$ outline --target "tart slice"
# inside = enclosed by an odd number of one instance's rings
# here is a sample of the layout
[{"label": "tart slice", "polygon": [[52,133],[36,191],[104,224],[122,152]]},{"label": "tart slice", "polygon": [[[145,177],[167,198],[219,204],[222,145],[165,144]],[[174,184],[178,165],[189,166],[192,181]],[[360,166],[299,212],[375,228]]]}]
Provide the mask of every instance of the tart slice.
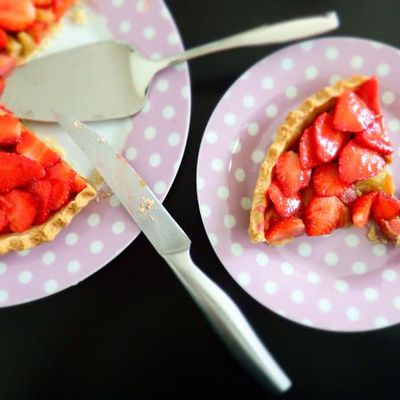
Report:
[{"label": "tart slice", "polygon": [[28,129],[10,112],[3,107],[0,107],[0,254],[28,249],[54,239],[58,234],[96,195],[96,190],[55,152]]},{"label": "tart slice", "polygon": [[375,77],[354,76],[321,90],[308,98],[296,109],[290,112],[280,128],[261,165],[253,197],[249,229],[250,239],[254,242],[266,242],[272,246],[284,245],[300,235],[317,236],[328,234],[341,227],[353,225],[363,229],[371,219],[379,227],[384,239],[400,243],[400,201],[394,197],[394,184],[388,168],[393,148],[385,128],[384,120],[380,110],[378,81]]}]

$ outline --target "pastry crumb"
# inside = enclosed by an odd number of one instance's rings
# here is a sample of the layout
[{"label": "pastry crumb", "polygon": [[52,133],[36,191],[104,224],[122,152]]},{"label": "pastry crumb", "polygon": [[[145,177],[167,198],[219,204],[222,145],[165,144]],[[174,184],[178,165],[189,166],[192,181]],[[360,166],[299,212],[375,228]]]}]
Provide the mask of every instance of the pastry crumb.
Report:
[{"label": "pastry crumb", "polygon": [[378,234],[377,234],[375,225],[371,224],[367,232],[367,237],[372,243],[376,244],[381,243],[381,240],[379,238]]},{"label": "pastry crumb", "polygon": [[77,25],[85,25],[89,22],[88,21],[87,15],[85,9],[81,8],[83,7],[78,5],[71,10],[70,18],[73,23]]}]

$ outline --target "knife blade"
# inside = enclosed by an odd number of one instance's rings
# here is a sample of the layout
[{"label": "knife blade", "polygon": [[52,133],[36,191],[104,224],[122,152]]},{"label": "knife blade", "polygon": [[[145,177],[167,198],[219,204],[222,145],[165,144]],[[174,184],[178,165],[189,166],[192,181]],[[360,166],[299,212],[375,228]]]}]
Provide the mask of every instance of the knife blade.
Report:
[{"label": "knife blade", "polygon": [[53,113],[61,126],[66,131],[85,154],[113,191],[127,211],[140,228],[157,251],[165,260],[202,310],[221,338],[232,352],[254,376],[262,384],[273,391],[281,393],[289,389],[291,385],[290,380],[257,336],[239,309],[229,296],[202,272],[193,262],[190,256],[190,240],[135,170],[109,143],[94,130],[81,122],[69,116],[59,112]]}]

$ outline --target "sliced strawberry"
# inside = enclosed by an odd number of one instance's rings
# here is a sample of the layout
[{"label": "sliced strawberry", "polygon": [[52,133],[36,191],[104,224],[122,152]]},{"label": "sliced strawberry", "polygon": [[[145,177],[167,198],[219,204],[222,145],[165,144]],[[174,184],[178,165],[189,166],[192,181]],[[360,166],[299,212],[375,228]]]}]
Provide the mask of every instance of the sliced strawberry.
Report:
[{"label": "sliced strawberry", "polygon": [[21,139],[16,148],[16,152],[25,156],[40,163],[44,168],[50,167],[59,162],[60,158],[57,153],[56,153],[47,146],[36,136],[28,130],[23,130],[22,134]]},{"label": "sliced strawberry", "polygon": [[16,62],[14,58],[8,54],[0,53],[0,76],[7,76],[16,66]]},{"label": "sliced strawberry", "polygon": [[37,211],[37,201],[35,195],[25,191],[17,189],[15,189],[0,197],[0,202],[6,214],[10,227],[13,232],[23,232],[30,228],[34,222]]},{"label": "sliced strawberry", "polygon": [[275,169],[277,177],[283,192],[285,196],[291,196],[298,192],[301,189],[307,186],[310,180],[311,174],[311,169],[303,170],[301,166],[298,154],[293,151],[287,151],[280,156],[276,164]]},{"label": "sliced strawberry", "polygon": [[59,209],[67,203],[69,199],[71,182],[63,181],[56,179],[50,179],[52,189],[49,201],[48,206],[50,210],[55,211]]},{"label": "sliced strawberry", "polygon": [[377,115],[381,114],[380,113],[379,92],[379,86],[378,81],[376,77],[372,77],[357,88],[355,92],[365,103],[370,110]]},{"label": "sliced strawberry", "polygon": [[46,174],[48,179],[54,179],[66,182],[70,188],[70,186],[71,186],[74,179],[75,179],[76,173],[73,169],[68,166],[65,162],[61,161],[60,161],[54,165],[53,166],[46,169]]},{"label": "sliced strawberry", "polygon": [[316,156],[314,141],[314,126],[312,125],[304,130],[299,142],[299,156],[300,162],[302,169],[306,170],[312,168],[320,162]]},{"label": "sliced strawberry", "polygon": [[334,128],[332,114],[322,113],[316,119],[314,123],[314,138],[317,157],[321,162],[328,162],[335,159],[344,145],[348,140],[349,135],[345,132],[342,132]]},{"label": "sliced strawberry", "polygon": [[4,77],[0,76],[0,96],[2,95],[5,89],[6,85],[6,79],[5,81]]},{"label": "sliced strawberry", "polygon": [[71,184],[71,193],[75,194],[81,192],[87,185],[86,181],[78,174],[76,174],[74,179]]},{"label": "sliced strawberry", "polygon": [[48,30],[48,24],[42,21],[35,21],[26,31],[34,40],[36,43],[40,43],[47,32]]},{"label": "sliced strawberry", "polygon": [[297,217],[292,216],[290,217],[284,218],[277,221],[271,228],[266,231],[265,236],[267,242],[279,244],[279,242],[301,235],[305,232],[305,227],[303,221]]},{"label": "sliced strawberry", "polygon": [[0,116],[0,145],[4,146],[17,144],[20,139],[21,135],[21,123],[18,118],[10,114]]},{"label": "sliced strawberry", "polygon": [[43,178],[45,174],[44,168],[39,164],[23,156],[17,154],[2,152],[0,152],[0,192],[6,192],[14,188],[25,185],[34,180]]},{"label": "sliced strawberry", "polygon": [[273,207],[267,209],[264,214],[264,231],[267,231],[272,225],[274,223],[279,219],[279,217],[275,209]]},{"label": "sliced strawberry", "polygon": [[315,197],[309,202],[305,208],[304,216],[304,221],[307,235],[312,236],[317,236],[330,233],[335,229],[343,225],[345,221],[346,208],[340,200],[335,195],[330,197]]},{"label": "sliced strawberry", "polygon": [[381,220],[379,223],[380,228],[383,235],[390,240],[397,241],[400,239],[400,218],[397,217],[390,220]]},{"label": "sliced strawberry", "polygon": [[63,18],[62,17],[68,9],[76,0],[53,0],[53,11],[57,20],[61,18]]},{"label": "sliced strawberry", "polygon": [[372,214],[376,223],[383,219],[388,220],[386,219],[391,219],[398,216],[400,212],[400,201],[389,195],[383,192],[378,192],[372,204]]},{"label": "sliced strawberry", "polygon": [[339,97],[334,112],[333,123],[335,128],[341,131],[358,132],[368,128],[368,126],[374,121],[374,115],[360,98],[353,92],[348,91]]},{"label": "sliced strawberry", "polygon": [[378,192],[371,192],[357,198],[352,205],[351,210],[353,224],[357,227],[362,228],[367,224],[369,219],[372,205],[375,198]]},{"label": "sliced strawberry", "polygon": [[366,129],[360,132],[355,135],[355,140],[362,146],[378,152],[379,153],[384,155],[388,155],[393,153],[393,148],[388,135],[385,129],[382,116],[378,116],[370,126]]},{"label": "sliced strawberry", "polygon": [[50,6],[53,2],[53,0],[33,0],[34,5],[39,7],[43,7]]},{"label": "sliced strawberry", "polygon": [[0,209],[0,233],[2,233],[7,232],[9,225],[8,219],[7,219],[5,211],[1,208]]},{"label": "sliced strawberry", "polygon": [[28,186],[28,190],[33,193],[37,196],[37,212],[35,220],[35,224],[41,224],[47,220],[49,216],[50,212],[49,205],[50,198],[52,191],[52,186],[49,180],[45,179],[41,180],[35,181]]},{"label": "sliced strawberry", "polygon": [[315,197],[315,192],[312,186],[309,186],[307,187],[301,191],[301,195],[302,203],[303,206],[306,206],[310,200],[314,197]]},{"label": "sliced strawberry", "polygon": [[24,31],[26,29],[34,22],[36,15],[36,10],[31,0],[0,0],[0,27],[7,31],[16,32]]},{"label": "sliced strawberry", "polygon": [[297,193],[292,196],[288,197],[284,195],[278,182],[277,181],[273,181],[268,189],[268,193],[269,197],[273,203],[276,211],[279,215],[283,217],[287,217],[293,215],[299,211],[301,206],[301,196]]},{"label": "sliced strawberry", "polygon": [[339,157],[339,170],[340,176],[345,183],[352,183],[359,180],[367,179],[376,175],[385,167],[385,159],[377,153],[373,151],[360,146],[352,139],[343,149]]},{"label": "sliced strawberry", "polygon": [[6,48],[6,47],[8,43],[8,37],[6,33],[3,29],[0,28],[0,47],[1,49]]},{"label": "sliced strawberry", "polygon": [[338,196],[345,206],[351,206],[351,205],[358,197],[358,195],[355,187],[353,186],[355,185],[352,185],[347,188]]},{"label": "sliced strawberry", "polygon": [[332,196],[339,196],[344,190],[348,189],[352,185],[342,181],[336,164],[331,162],[317,166],[314,170],[313,177],[313,186],[317,197]]}]

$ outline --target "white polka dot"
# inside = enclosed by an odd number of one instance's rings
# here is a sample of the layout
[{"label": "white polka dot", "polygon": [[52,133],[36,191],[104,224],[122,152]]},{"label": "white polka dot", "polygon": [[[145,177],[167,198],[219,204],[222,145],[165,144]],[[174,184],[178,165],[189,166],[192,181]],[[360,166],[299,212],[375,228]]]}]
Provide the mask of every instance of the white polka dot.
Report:
[{"label": "white polka dot", "polygon": [[360,240],[358,236],[354,234],[348,234],[347,236],[346,234],[345,242],[348,247],[354,248],[358,246],[360,242]]},{"label": "white polka dot", "polygon": [[117,235],[122,234],[125,230],[125,223],[122,221],[117,221],[113,223],[112,228],[112,232]]},{"label": "white polka dot", "polygon": [[272,295],[276,293],[278,289],[276,282],[272,281],[267,281],[264,286],[264,289],[267,294]]},{"label": "white polka dot", "polygon": [[218,158],[212,160],[211,166],[214,171],[219,172],[223,170],[224,165],[222,160]]},{"label": "white polka dot", "polygon": [[298,253],[303,257],[307,257],[311,255],[312,250],[311,246],[307,243],[301,243],[298,247]]},{"label": "white polka dot", "polygon": [[18,276],[18,279],[21,284],[28,284],[32,279],[32,275],[31,271],[27,270],[23,270],[25,271],[21,271]]},{"label": "white polka dot", "polygon": [[87,222],[91,227],[95,227],[99,225],[101,220],[100,215],[97,213],[93,213],[88,217]]},{"label": "white polka dot", "polygon": [[343,78],[339,75],[332,75],[329,79],[329,83],[332,85],[341,80]]},{"label": "white polka dot", "polygon": [[346,317],[351,321],[355,321],[359,320],[360,316],[360,313],[358,309],[354,307],[349,307],[346,311]]},{"label": "white polka dot", "polygon": [[243,197],[240,202],[242,209],[246,211],[251,209],[252,202],[250,198],[248,197]]},{"label": "white polka dot", "polygon": [[264,160],[265,152],[262,150],[256,149],[258,150],[253,151],[252,155],[251,157],[254,163],[260,163]]},{"label": "white polka dot", "polygon": [[231,126],[233,126],[236,122],[237,118],[235,114],[233,113],[227,113],[224,117],[224,121],[226,125]]},{"label": "white polka dot", "polygon": [[382,63],[377,68],[377,75],[381,77],[387,76],[389,74],[390,70],[390,66],[388,64]]},{"label": "white polka dot", "polygon": [[99,240],[95,240],[97,241],[93,241],[90,245],[90,250],[93,254],[97,254],[101,252],[103,248],[103,243]]},{"label": "white polka dot", "polygon": [[200,205],[200,212],[202,217],[204,218],[208,218],[211,214],[211,209],[208,205],[204,204],[202,205]]},{"label": "white polka dot", "polygon": [[240,139],[235,139],[231,141],[229,147],[232,153],[235,154],[239,153],[241,149],[241,144],[239,140]]},{"label": "white polka dot", "polygon": [[136,4],[136,9],[139,13],[143,13],[147,11],[148,9],[148,1],[146,0],[138,0]]},{"label": "white polka dot", "polygon": [[306,74],[305,72],[306,77],[308,80],[312,80],[316,78],[318,74],[318,71],[316,67],[312,66],[311,66],[306,69]]},{"label": "white polka dot", "polygon": [[395,270],[391,269],[387,269],[382,272],[382,277],[385,281],[390,282],[392,282],[396,280],[397,278],[397,273]]},{"label": "white polka dot", "polygon": [[304,293],[300,290],[294,290],[293,292],[292,290],[291,297],[292,301],[297,304],[300,304],[304,302]]},{"label": "white polka dot", "polygon": [[55,253],[49,251],[49,252],[44,253],[42,257],[42,262],[47,265],[53,264],[56,258]]},{"label": "white polka dot", "polygon": [[247,130],[250,136],[256,136],[259,132],[259,125],[257,123],[253,122],[251,122],[248,126]]},{"label": "white polka dot", "polygon": [[227,228],[231,229],[232,228],[236,225],[236,218],[231,214],[227,214],[224,218],[224,224]]},{"label": "white polka dot", "polygon": [[310,283],[314,284],[318,284],[320,281],[320,277],[318,273],[314,271],[309,271],[307,274],[307,279]]},{"label": "white polka dot", "polygon": [[179,39],[177,33],[175,32],[173,32],[168,35],[167,40],[170,45],[173,46],[177,45],[179,43]]},{"label": "white polka dot", "polygon": [[199,176],[197,178],[197,186],[199,190],[202,190],[205,186],[205,182],[203,178]]},{"label": "white polka dot", "polygon": [[128,160],[132,160],[131,161],[136,159],[138,152],[136,148],[134,147],[130,147],[125,151],[125,155]]},{"label": "white polka dot", "polygon": [[391,118],[389,121],[388,125],[390,130],[393,132],[398,132],[400,129],[400,121],[396,118]]},{"label": "white polka dot", "polygon": [[163,117],[166,119],[172,119],[175,115],[175,108],[173,106],[169,105],[163,109]]},{"label": "white polka dot", "polygon": [[206,131],[205,134],[205,139],[207,143],[213,144],[217,142],[218,140],[218,136],[216,132],[214,131]]},{"label": "white polka dot", "polygon": [[286,97],[289,99],[294,99],[297,95],[298,92],[296,87],[292,85],[288,86],[285,92]]},{"label": "white polka dot", "polygon": [[389,324],[389,322],[386,317],[382,316],[379,316],[375,318],[374,323],[375,327],[378,328],[383,328],[388,326]]},{"label": "white polka dot", "polygon": [[235,179],[239,182],[243,182],[245,180],[246,176],[246,172],[241,168],[237,168],[235,172]]},{"label": "white polka dot", "polygon": [[327,299],[320,299],[318,302],[318,309],[323,313],[327,313],[331,311],[332,307],[332,306],[331,302]]},{"label": "white polka dot", "polygon": [[[170,17],[170,15],[168,9],[164,6],[162,6],[160,14],[163,19],[169,19]],[[139,0],[142,1],[144,0]],[[148,0],[147,1],[148,3]]]},{"label": "white polka dot", "polygon": [[278,110],[276,105],[272,104],[266,108],[266,116],[270,118],[274,118],[277,114]]},{"label": "white polka dot", "polygon": [[182,87],[181,92],[180,92],[182,97],[185,99],[189,99],[190,97],[190,86],[188,85],[186,85]]},{"label": "white polka dot", "polygon": [[365,263],[360,261],[357,261],[352,264],[352,270],[355,274],[359,274],[359,275],[363,274],[367,271],[367,267]]},{"label": "white polka dot", "polygon": [[251,281],[251,277],[249,273],[247,272],[240,272],[237,277],[238,283],[242,286],[247,286],[249,285]]},{"label": "white polka dot", "polygon": [[163,181],[157,181],[154,185],[154,190],[156,194],[161,194],[165,193],[166,189],[166,183]]},{"label": "white polka dot", "polygon": [[263,252],[259,252],[256,257],[256,263],[261,266],[264,266],[268,264],[269,262],[269,257]]},{"label": "white polka dot", "polygon": [[252,108],[254,106],[255,102],[255,101],[254,97],[250,95],[245,95],[243,99],[243,103],[244,107],[248,108]]},{"label": "white polka dot", "polygon": [[158,167],[160,165],[161,161],[161,156],[159,154],[155,153],[149,157],[149,162],[150,166],[154,167]]},{"label": "white polka dot", "polygon": [[327,48],[325,52],[325,57],[329,60],[333,61],[337,59],[339,53],[337,48],[332,46],[328,48]]},{"label": "white polka dot", "polygon": [[376,244],[372,246],[372,248],[373,254],[379,257],[386,255],[386,246],[382,244]]},{"label": "white polka dot", "polygon": [[26,249],[28,250],[24,250],[17,252],[18,256],[23,257],[25,257],[29,255],[31,251],[30,249]]},{"label": "white polka dot", "polygon": [[350,61],[350,64],[353,69],[360,69],[364,64],[364,59],[360,56],[356,55],[358,56],[353,56]]},{"label": "white polka dot", "polygon": [[274,86],[274,80],[270,77],[264,77],[261,82],[262,86],[265,90],[271,90]]},{"label": "white polka dot", "polygon": [[211,244],[213,247],[217,246],[218,242],[218,238],[217,235],[213,234],[214,233],[209,233],[208,236],[209,239]]},{"label": "white polka dot", "polygon": [[151,103],[149,99],[146,99],[145,103],[141,111],[142,113],[146,113],[150,111],[151,107]]},{"label": "white polka dot", "polygon": [[286,58],[284,58],[281,62],[281,68],[286,71],[292,70],[294,64],[292,59],[288,57]]},{"label": "white polka dot", "polygon": [[348,283],[346,281],[342,280],[336,280],[334,284],[334,288],[339,292],[344,293],[348,291],[349,287]]},{"label": "white polka dot", "polygon": [[400,310],[400,296],[398,296],[393,299],[393,303],[396,309]]},{"label": "white polka dot", "polygon": [[0,262],[0,275],[2,275],[6,273],[7,269],[7,264],[4,262]]},{"label": "white polka dot", "polygon": [[125,0],[112,0],[112,3],[114,7],[121,7],[125,2]]},{"label": "white polka dot", "polygon": [[369,301],[375,301],[379,296],[379,294],[377,290],[373,288],[365,288],[363,292],[365,299]]},{"label": "white polka dot", "polygon": [[67,264],[67,268],[68,272],[72,274],[76,273],[80,270],[81,266],[79,260],[72,260]]},{"label": "white polka dot", "polygon": [[307,51],[307,52],[311,50],[313,47],[313,42],[311,41],[305,41],[300,44],[300,46],[303,51]]},{"label": "white polka dot", "polygon": [[293,265],[287,262],[283,262],[281,265],[281,270],[283,274],[288,276],[293,274],[294,270]]},{"label": "white polka dot", "polygon": [[146,39],[153,39],[155,37],[156,33],[154,27],[150,26],[148,26],[144,28],[143,33],[143,37]]},{"label": "white polka dot", "polygon": [[109,201],[109,205],[113,208],[115,208],[119,206],[120,204],[120,202],[118,198],[114,195],[110,197]]},{"label": "white polka dot", "polygon": [[238,256],[242,255],[243,251],[243,250],[242,246],[238,243],[232,243],[231,247],[231,251],[232,255],[237,256]]},{"label": "white polka dot", "polygon": [[163,93],[167,91],[169,88],[169,83],[167,79],[159,79],[156,85],[158,91]]},{"label": "white polka dot", "polygon": [[180,135],[177,133],[171,133],[168,137],[168,142],[170,146],[176,146],[180,144],[181,139]]},{"label": "white polka dot", "polygon": [[392,104],[395,100],[396,98],[395,94],[391,91],[385,91],[382,95],[381,97],[382,101],[384,104],[388,105]]},{"label": "white polka dot", "polygon": [[330,266],[333,266],[337,264],[338,262],[338,256],[336,253],[332,252],[329,252],[325,254],[324,259],[325,263]]},{"label": "white polka dot", "polygon": [[0,303],[4,303],[8,300],[9,296],[8,292],[5,290],[0,290]]},{"label": "white polka dot", "polygon": [[58,283],[56,280],[52,279],[51,279],[47,281],[46,281],[44,285],[44,291],[49,294],[56,292],[56,291],[58,288]]},{"label": "white polka dot", "polygon": [[225,186],[220,186],[217,190],[217,196],[222,200],[226,200],[229,196],[229,189]]},{"label": "white polka dot", "polygon": [[124,20],[120,22],[119,28],[121,32],[121,33],[125,33],[125,34],[130,32],[131,30],[131,24],[128,20]]}]

